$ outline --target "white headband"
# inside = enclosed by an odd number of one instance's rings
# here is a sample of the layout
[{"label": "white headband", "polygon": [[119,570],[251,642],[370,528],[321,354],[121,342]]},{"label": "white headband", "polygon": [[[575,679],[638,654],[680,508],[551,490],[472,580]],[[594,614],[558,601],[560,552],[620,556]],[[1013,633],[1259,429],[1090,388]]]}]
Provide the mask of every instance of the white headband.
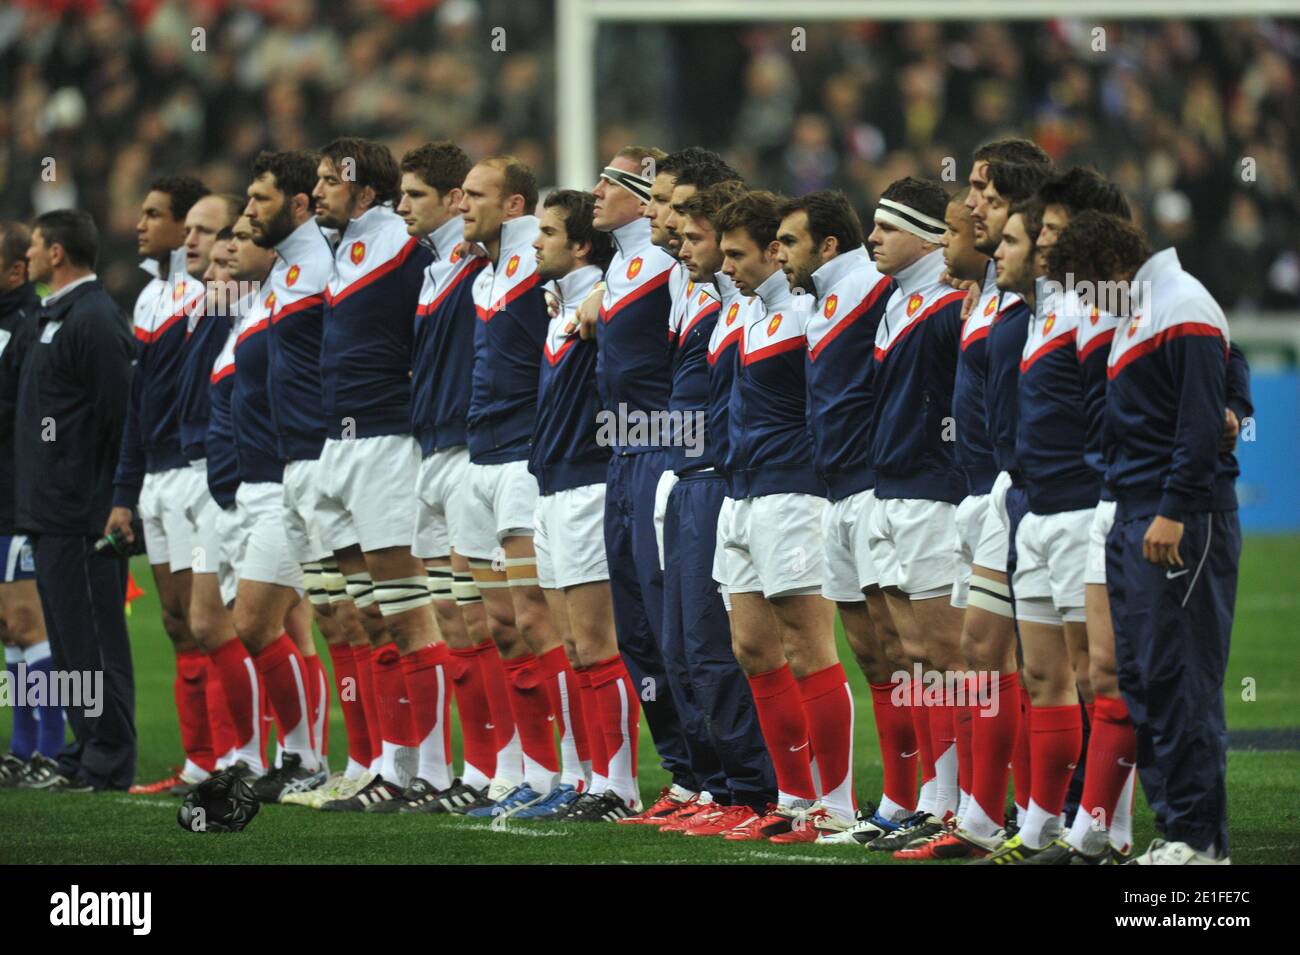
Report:
[{"label": "white headband", "polygon": [[916,236],[924,241],[936,244],[940,243],[946,230],[945,222],[924,214],[905,204],[889,199],[881,198],[874,213],[874,221],[886,223]]}]

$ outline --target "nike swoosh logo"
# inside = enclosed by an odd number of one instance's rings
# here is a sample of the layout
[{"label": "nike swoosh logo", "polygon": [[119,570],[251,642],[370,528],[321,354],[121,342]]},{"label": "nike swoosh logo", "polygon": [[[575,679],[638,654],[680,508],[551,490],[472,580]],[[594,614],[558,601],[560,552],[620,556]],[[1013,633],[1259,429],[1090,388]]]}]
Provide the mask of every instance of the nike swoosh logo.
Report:
[{"label": "nike swoosh logo", "polygon": [[1072,763],[1067,765],[1067,769],[1073,770],[1077,768],[1077,763]]},{"label": "nike swoosh logo", "polygon": [[789,752],[797,752],[805,748],[809,745],[807,741],[805,743],[799,746],[795,747],[789,747]]},{"label": "nike swoosh logo", "polygon": [[496,729],[495,724],[488,723],[484,725],[485,730],[486,729]]},{"label": "nike swoosh logo", "polygon": [[910,758],[919,754],[919,750],[915,751],[901,753],[901,758]]},{"label": "nike swoosh logo", "polygon": [[410,700],[407,698],[399,698],[399,704],[409,704]]},{"label": "nike swoosh logo", "polygon": [[1174,579],[1188,573],[1191,568],[1185,568],[1182,570],[1177,572],[1167,571],[1166,575],[1166,579]]},{"label": "nike swoosh logo", "polygon": [[1118,758],[1117,761],[1121,766],[1128,768],[1135,768],[1135,763],[1122,758]]}]

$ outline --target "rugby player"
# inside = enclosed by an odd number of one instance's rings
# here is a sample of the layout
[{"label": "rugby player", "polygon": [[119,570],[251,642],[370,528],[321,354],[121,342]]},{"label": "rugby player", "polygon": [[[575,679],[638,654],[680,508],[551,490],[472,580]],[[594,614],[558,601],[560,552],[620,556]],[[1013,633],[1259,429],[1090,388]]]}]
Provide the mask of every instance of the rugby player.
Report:
[{"label": "rugby player", "polygon": [[401,199],[395,211],[404,218],[408,234],[418,237],[433,257],[425,270],[414,322],[414,352],[412,364],[412,425],[423,454],[416,480],[417,512],[411,552],[424,561],[439,629],[450,650],[448,670],[461,723],[464,746],[464,771],[443,793],[428,792],[401,806],[400,812],[440,812],[461,810],[483,798],[496,771],[497,751],[513,737],[514,728],[500,655],[488,632],[482,600],[466,559],[452,548],[462,514],[462,495],[469,456],[466,440],[476,321],[472,291],[474,280],[488,259],[459,253],[464,231],[459,209],[462,199],[461,185],[472,164],[462,149],[446,141],[417,146],[401,158]]},{"label": "rugby player", "polygon": [[178,390],[188,316],[203,299],[203,286],[186,272],[185,219],[194,203],[210,191],[193,177],[175,176],[156,179],[148,188],[136,228],[143,269],[152,276],[135,301],[133,323],[139,355],[133,379],[131,398],[114,485],[113,505],[104,532],[106,536],[117,534],[128,543],[135,541],[131,525],[137,509],[144,526],[146,546],[167,633],[176,654],[175,696],[186,762],[176,774],[153,783],[133,786],[131,792],[155,793],[203,780],[216,768],[206,701],[207,661],[188,625],[193,540],[183,511],[194,474],[180,448]]},{"label": "rugby player", "polygon": [[533,242],[537,235],[537,184],[531,169],[512,156],[492,156],[478,162],[465,177],[460,206],[465,240],[485,250],[488,264],[477,273],[472,290],[476,314],[473,373],[467,427],[470,462],[465,479],[464,518],[451,544],[468,559],[472,576],[483,597],[489,631],[503,661],[514,731],[508,739],[498,730],[497,770],[486,794],[467,810],[467,815],[482,817],[513,813],[543,799],[555,788],[561,770],[552,723],[559,720],[561,737],[573,732],[562,723],[561,684],[576,685],[538,581],[532,536],[539,484],[527,466],[535,423],[538,383],[548,321]]},{"label": "rugby player", "polygon": [[1135,862],[1146,865],[1229,865],[1223,686],[1235,600],[1241,540],[1235,490],[1237,463],[1223,432],[1224,406],[1250,413],[1244,362],[1232,372],[1227,323],[1221,310],[1197,280],[1183,270],[1173,248],[1152,254],[1144,236],[1125,220],[1088,209],[1072,219],[1049,254],[1054,268],[1070,267],[1082,281],[1127,281],[1133,290],[1109,352],[1103,445],[1107,463],[1106,482],[1116,500],[1115,521],[1106,538],[1107,584],[1112,611],[1120,689],[1136,731],[1138,771],[1161,834]]},{"label": "rugby player", "polygon": [[674,310],[688,283],[673,257],[651,241],[652,224],[644,214],[654,176],[647,175],[666,155],[655,147],[629,146],[619,151],[602,171],[594,188],[594,228],[611,235],[615,251],[606,273],[595,333],[597,344],[597,385],[611,428],[604,529],[618,645],[634,684],[643,688],[640,702],[660,759],[672,779],[652,805],[623,823],[660,825],[668,815],[697,800],[718,761],[702,713],[675,669],[667,668],[663,644],[664,584],[658,549],[654,507],[661,479],[670,464],[671,430],[656,426],[666,420],[672,385],[672,345],[668,334]]},{"label": "rugby player", "polygon": [[[321,150],[313,197],[317,225],[338,232],[331,275],[325,291],[320,372],[326,437],[317,466],[317,512],[323,544],[333,552],[353,598],[374,597],[362,610],[371,637],[375,692],[384,739],[379,775],[353,797],[322,805],[325,810],[373,810],[398,798],[408,803],[452,787],[449,741],[450,692],[444,667],[450,655],[437,630],[424,563],[411,553],[411,533],[416,517],[415,481],[420,459],[419,446],[412,435],[410,374],[415,314],[424,271],[433,258],[394,210],[402,174],[387,147],[365,139],[341,138]],[[398,763],[398,747],[411,749],[415,767]]]},{"label": "rugby player", "polygon": [[[562,189],[547,196],[533,246],[550,316],[538,389],[538,413],[528,466],[540,486],[533,532],[539,581],[550,607],[551,618],[574,668],[575,683],[562,685],[563,722],[573,727],[575,754],[566,754],[561,782],[545,799],[516,813],[517,818],[560,818],[572,821],[613,821],[628,816],[639,798],[636,776],[640,705],[617,648],[604,543],[605,478],[610,450],[597,441],[599,401],[595,386],[596,343],[579,338],[576,309],[600,279],[612,255],[610,236],[592,227],[594,197],[588,193]],[[583,766],[590,766],[590,781],[582,775]]]},{"label": "rugby player", "polygon": [[816,473],[807,419],[806,328],[813,306],[812,296],[795,297],[778,260],[781,199],[770,192],[755,191],[738,199],[717,213],[724,270],[742,293],[756,296],[747,314],[730,398],[727,470],[734,504],[719,523],[717,568],[731,600],[734,653],[747,675],[777,778],[778,798],[762,815],[724,834],[732,841],[767,839],[778,844],[810,843],[823,833],[847,830],[854,816],[849,759],[852,742],[853,703],[834,649],[834,606],[820,596],[826,570],[821,523],[826,505],[825,486]]},{"label": "rugby player", "polygon": [[[330,550],[320,542],[318,461],[325,434],[320,380],[321,332],[325,289],[333,268],[331,246],[314,220],[312,192],[316,181],[316,156],[304,151],[262,152],[254,159],[246,209],[253,244],[275,253],[270,275],[260,277],[268,297],[266,334],[253,353],[265,365],[254,380],[266,382],[256,427],[270,431],[258,435],[258,443],[284,465],[272,469],[259,460],[257,483],[280,484],[283,496],[283,522],[292,560],[300,566],[301,581],[275,562],[259,582],[305,588],[316,621],[329,647],[348,739],[349,758],[342,780],[330,780],[322,787],[295,786],[290,789],[316,788],[308,805],[323,805],[320,799],[349,798],[380,769],[383,738],[376,700],[369,637]],[[257,600],[267,599],[269,605],[247,610],[249,620],[264,619],[270,637],[285,597],[282,591],[256,589]],[[364,586],[358,599],[374,599]],[[236,360],[237,376],[245,379]]]},{"label": "rugby player", "polygon": [[[0,562],[0,636],[12,685],[17,685],[20,664],[30,673],[50,670],[52,658],[36,584],[33,548],[27,537],[16,533],[14,507],[14,423],[19,375],[26,354],[36,335],[36,311],[41,307],[35,284],[28,280],[26,253],[31,241],[28,227],[14,220],[0,222]],[[30,773],[45,766],[48,773],[57,771],[56,758],[64,743],[64,719],[62,707],[15,701],[9,749],[0,758],[0,789],[20,784]]]},{"label": "rugby player", "polygon": [[[896,283],[877,269],[863,243],[862,226],[844,194],[826,189],[786,201],[781,210],[778,260],[795,294],[815,295],[815,306],[807,328],[809,422],[812,429],[814,461],[829,500],[823,522],[827,570],[821,596],[835,602],[849,645],[869,684],[885,772],[884,791],[879,807],[860,816],[850,830],[825,836],[827,842],[862,845],[892,830],[916,809],[916,744],[910,708],[895,705],[893,674],[907,667],[868,546],[868,530],[874,502],[874,477],[869,459],[872,404],[870,381],[862,370],[870,367],[878,325]],[[854,815],[851,739],[845,764],[833,767],[817,754],[824,801],[841,815]],[[844,670],[838,663],[824,676],[825,692],[839,692]]]},{"label": "rugby player", "polygon": [[[877,269],[897,282],[878,328],[871,370],[875,420],[870,444],[876,484],[868,534],[870,555],[907,660],[944,675],[960,671],[960,615],[947,599],[957,576],[955,511],[965,489],[954,466],[949,431],[964,293],[954,291],[939,279],[945,267],[941,248],[947,197],[938,183],[910,178],[895,181],[884,191],[874,214],[874,227],[868,239]],[[900,828],[867,844],[874,850],[903,850],[912,843],[939,834],[958,807],[955,693],[945,691],[939,699],[922,699],[918,681],[911,681],[912,712],[924,778],[915,812],[900,823]]]}]

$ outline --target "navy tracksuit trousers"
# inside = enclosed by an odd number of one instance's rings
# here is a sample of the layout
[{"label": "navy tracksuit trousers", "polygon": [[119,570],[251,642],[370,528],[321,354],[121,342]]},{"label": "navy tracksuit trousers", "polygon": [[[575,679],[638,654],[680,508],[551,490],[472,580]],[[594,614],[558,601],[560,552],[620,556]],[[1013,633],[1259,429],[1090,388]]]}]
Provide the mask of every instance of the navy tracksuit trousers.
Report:
[{"label": "navy tracksuit trousers", "polygon": [[1168,568],[1144,560],[1141,543],[1152,519],[1151,515],[1115,522],[1107,539],[1107,581],[1115,634],[1119,686],[1137,734],[1137,767],[1142,785],[1162,836],[1206,852],[1212,845],[1222,854],[1228,853],[1224,684],[1236,594],[1241,537],[1237,510],[1191,514],[1186,518],[1179,550],[1185,566]]},{"label": "navy tracksuit trousers", "polygon": [[701,785],[723,804],[745,804],[761,813],[776,797],[776,783],[774,769],[761,732],[749,684],[734,655],[727,612],[712,573],[719,511],[727,489],[725,480],[713,471],[681,474],[668,499],[664,531],[664,607],[663,658],[678,707],[692,729],[685,742]]},{"label": "navy tracksuit trousers", "polygon": [[[661,652],[664,594],[654,523],[655,495],[659,478],[669,463],[666,451],[649,450],[638,453],[612,455],[608,464],[604,530],[614,617],[619,649],[636,690],[644,716],[662,764],[677,785],[698,792],[702,785],[692,767],[684,728]],[[693,724],[697,733],[702,732],[702,721],[696,716]]]}]

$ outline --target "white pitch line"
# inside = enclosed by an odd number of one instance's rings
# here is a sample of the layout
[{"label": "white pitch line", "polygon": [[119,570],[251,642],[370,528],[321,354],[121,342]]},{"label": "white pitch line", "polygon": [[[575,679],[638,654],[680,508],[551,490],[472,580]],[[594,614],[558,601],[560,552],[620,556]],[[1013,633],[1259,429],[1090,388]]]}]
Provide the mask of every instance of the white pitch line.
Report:
[{"label": "white pitch line", "polygon": [[741,854],[748,857],[766,860],[808,862],[826,864],[836,864],[840,865],[849,864],[848,860],[812,855],[789,854],[782,852],[767,852],[760,850],[747,850]]},{"label": "white pitch line", "polygon": [[170,802],[154,799],[148,799],[136,797],[123,796],[121,797],[114,797],[112,801],[119,804],[139,806],[148,806],[170,808],[179,808],[180,802]]}]

